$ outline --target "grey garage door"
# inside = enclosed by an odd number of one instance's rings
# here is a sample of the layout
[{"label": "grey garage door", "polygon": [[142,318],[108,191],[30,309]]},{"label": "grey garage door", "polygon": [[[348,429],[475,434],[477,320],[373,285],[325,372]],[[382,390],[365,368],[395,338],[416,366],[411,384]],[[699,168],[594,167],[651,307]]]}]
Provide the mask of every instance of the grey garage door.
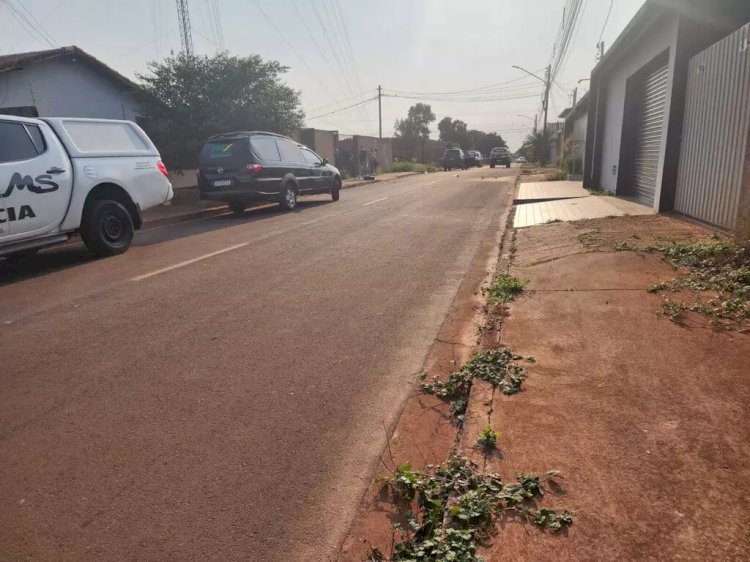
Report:
[{"label": "grey garage door", "polygon": [[631,173],[632,183],[631,187],[632,193],[639,202],[649,206],[653,205],[657,181],[662,141],[667,93],[668,63],[650,71],[644,76],[638,98],[637,124]]},{"label": "grey garage door", "polygon": [[750,122],[750,23],[697,55],[690,61],[685,114],[675,205],[675,210],[703,221],[732,230],[737,224],[743,177],[743,168]]}]

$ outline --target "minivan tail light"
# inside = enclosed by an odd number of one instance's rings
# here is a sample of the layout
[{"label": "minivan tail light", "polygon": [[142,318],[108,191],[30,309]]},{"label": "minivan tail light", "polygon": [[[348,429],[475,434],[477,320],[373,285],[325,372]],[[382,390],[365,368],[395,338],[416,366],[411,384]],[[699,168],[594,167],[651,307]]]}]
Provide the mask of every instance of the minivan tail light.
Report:
[{"label": "minivan tail light", "polygon": [[250,174],[255,173],[257,173],[261,171],[262,167],[260,164],[254,163],[256,164],[249,164],[245,166],[246,172]]},{"label": "minivan tail light", "polygon": [[168,172],[166,167],[164,163],[160,160],[158,160],[156,164],[157,169],[166,177],[168,178]]}]

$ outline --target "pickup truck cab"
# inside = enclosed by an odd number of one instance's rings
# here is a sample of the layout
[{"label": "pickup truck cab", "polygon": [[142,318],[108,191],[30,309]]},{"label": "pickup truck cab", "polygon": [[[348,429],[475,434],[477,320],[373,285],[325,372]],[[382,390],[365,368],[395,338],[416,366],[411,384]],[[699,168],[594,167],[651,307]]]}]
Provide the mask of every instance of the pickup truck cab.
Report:
[{"label": "pickup truck cab", "polygon": [[119,254],[129,249],[135,230],[141,226],[141,212],[170,200],[174,194],[158,151],[144,131],[134,123],[126,121],[68,118],[33,119],[0,115],[0,256],[21,256],[33,253],[42,247],[64,242],[79,233],[89,251],[100,257]]}]

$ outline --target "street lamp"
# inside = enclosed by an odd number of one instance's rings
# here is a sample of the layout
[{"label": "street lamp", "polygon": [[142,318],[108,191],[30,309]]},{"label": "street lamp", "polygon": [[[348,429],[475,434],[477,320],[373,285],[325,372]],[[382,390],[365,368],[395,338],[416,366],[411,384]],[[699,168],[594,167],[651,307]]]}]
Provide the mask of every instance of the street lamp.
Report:
[{"label": "street lamp", "polygon": [[537,127],[537,115],[535,115],[533,119],[530,117],[522,114],[518,114],[516,115],[522,117],[531,121],[533,121],[534,125],[534,133],[536,133]]},{"label": "street lamp", "polygon": [[[545,80],[535,74],[519,66],[513,65],[511,66],[543,82],[545,86],[544,91],[544,101],[543,105],[544,109],[543,135],[546,140],[548,117],[549,95],[551,87],[551,64],[546,67]],[[546,148],[542,151],[541,160],[542,164],[546,164]]]}]

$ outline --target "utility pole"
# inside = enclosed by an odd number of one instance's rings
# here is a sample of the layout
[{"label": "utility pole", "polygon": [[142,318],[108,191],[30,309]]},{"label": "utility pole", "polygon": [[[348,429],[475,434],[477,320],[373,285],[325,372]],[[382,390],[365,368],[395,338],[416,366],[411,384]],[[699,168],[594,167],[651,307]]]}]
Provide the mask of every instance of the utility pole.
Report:
[{"label": "utility pole", "polygon": [[[544,119],[542,133],[546,145],[546,137],[548,121],[548,115],[549,97],[551,86],[551,65],[547,66],[544,79],[529,71],[519,66],[513,65],[513,67],[526,73],[544,83],[544,95],[543,99]],[[546,163],[546,147],[544,145],[540,159],[542,164]]]},{"label": "utility pole", "polygon": [[578,88],[576,86],[573,91],[572,103],[572,107],[575,107],[577,103],[577,92]]},{"label": "utility pole", "polygon": [[534,119],[534,131],[533,129],[534,135],[536,135],[538,127],[538,116],[539,115],[535,114]]},{"label": "utility pole", "polygon": [[193,47],[188,0],[176,0],[178,20],[182,52],[188,56],[193,56]]},{"label": "utility pole", "polygon": [[551,74],[551,65],[548,65],[545,76],[544,109],[544,117],[543,132],[545,135],[547,131],[548,119],[549,95],[551,87],[551,82],[550,78]]},{"label": "utility pole", "polygon": [[379,84],[378,89],[378,102],[379,122],[379,138],[382,139],[382,88]]}]

